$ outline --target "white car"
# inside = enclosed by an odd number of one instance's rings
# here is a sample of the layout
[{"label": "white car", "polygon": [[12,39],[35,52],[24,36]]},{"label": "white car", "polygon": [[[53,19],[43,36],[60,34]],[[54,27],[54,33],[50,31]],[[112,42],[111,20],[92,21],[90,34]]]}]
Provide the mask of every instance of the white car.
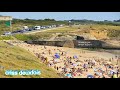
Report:
[{"label": "white car", "polygon": [[6,32],[2,35],[11,35],[11,32]]},{"label": "white car", "polygon": [[28,30],[29,29],[28,26],[23,26],[23,30]]},{"label": "white car", "polygon": [[41,29],[41,26],[35,26],[34,29],[37,30]]}]

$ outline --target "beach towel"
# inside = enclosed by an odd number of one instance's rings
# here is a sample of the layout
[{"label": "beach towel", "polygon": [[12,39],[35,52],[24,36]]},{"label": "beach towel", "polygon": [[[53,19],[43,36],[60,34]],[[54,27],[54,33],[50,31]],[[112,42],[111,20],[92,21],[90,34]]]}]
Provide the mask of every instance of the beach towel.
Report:
[{"label": "beach towel", "polygon": [[72,77],[71,73],[69,73],[65,75],[69,78],[73,78]]},{"label": "beach towel", "polygon": [[117,78],[117,75],[115,74],[114,73],[113,78]]}]

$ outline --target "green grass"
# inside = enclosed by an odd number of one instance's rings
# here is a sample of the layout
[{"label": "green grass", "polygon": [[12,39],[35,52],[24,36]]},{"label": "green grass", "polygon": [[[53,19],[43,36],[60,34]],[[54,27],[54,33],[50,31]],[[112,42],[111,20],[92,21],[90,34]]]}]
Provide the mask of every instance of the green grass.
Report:
[{"label": "green grass", "polygon": [[14,35],[15,38],[19,40],[25,41],[30,40],[34,40],[45,39],[49,39],[52,35],[53,34],[47,33],[42,32],[44,33],[39,32],[41,33],[27,35],[25,34],[18,34]]},{"label": "green grass", "polygon": [[[0,41],[0,66],[4,67],[4,69],[0,68],[0,78],[42,78],[40,77],[47,78],[59,78],[59,77],[56,72],[56,70],[55,72],[52,68],[48,68],[45,64],[41,63],[39,59],[38,59],[33,55],[27,51],[23,49],[16,46],[13,46],[9,45],[6,43],[2,41]],[[5,71],[8,70],[29,70],[31,69],[37,69],[41,71],[41,75],[36,76],[32,75],[34,76],[27,75],[29,76],[19,76],[21,75],[13,76],[5,75]]]},{"label": "green grass", "polygon": [[14,39],[13,36],[0,36],[0,40],[13,40]]},{"label": "green grass", "polygon": [[24,41],[29,40],[34,40],[38,39],[38,37],[34,35],[35,36],[31,35],[19,34],[17,34],[13,36],[16,38],[16,39]]},{"label": "green grass", "polygon": [[37,36],[39,40],[40,39],[47,39],[51,38],[53,33],[41,32],[37,33],[32,35],[35,36]]},{"label": "green grass", "polygon": [[78,28],[78,26],[73,26],[71,27],[67,27],[55,29],[46,31],[43,32],[50,33],[65,33],[77,30]]}]

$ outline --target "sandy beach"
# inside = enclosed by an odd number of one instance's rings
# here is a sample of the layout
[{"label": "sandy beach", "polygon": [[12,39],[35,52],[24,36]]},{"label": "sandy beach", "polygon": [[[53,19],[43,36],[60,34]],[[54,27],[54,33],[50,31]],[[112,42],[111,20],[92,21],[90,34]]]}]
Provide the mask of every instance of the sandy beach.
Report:
[{"label": "sandy beach", "polygon": [[[73,48],[61,47],[50,46],[36,45],[31,45],[23,42],[19,43],[18,43],[11,41],[6,41],[16,46],[18,46],[25,49],[30,52],[34,55],[40,59],[40,61],[44,63],[49,67],[54,69],[60,74],[64,77],[67,78],[87,78],[88,75],[91,75],[95,77],[93,78],[102,78],[104,76],[106,78],[110,78],[111,76],[111,75],[107,73],[109,73],[113,70],[118,70],[118,65],[114,65],[117,63],[117,59],[118,59],[116,55],[106,52],[92,51],[80,49]],[[59,57],[55,56],[58,55]],[[99,73],[98,75],[96,74]]]}]

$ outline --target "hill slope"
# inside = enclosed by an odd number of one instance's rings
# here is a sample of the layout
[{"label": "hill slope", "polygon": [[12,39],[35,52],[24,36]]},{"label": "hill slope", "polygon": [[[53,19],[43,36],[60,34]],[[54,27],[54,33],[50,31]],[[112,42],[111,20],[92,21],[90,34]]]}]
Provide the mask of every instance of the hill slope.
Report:
[{"label": "hill slope", "polygon": [[[41,78],[39,77],[48,78],[58,78],[59,76],[58,77],[56,70],[55,72],[52,68],[48,68],[45,64],[41,63],[39,59],[38,59],[33,55],[27,51],[23,49],[16,46],[13,46],[4,42],[5,41],[0,41],[0,78]],[[41,75],[35,76],[19,76],[21,75],[13,76],[9,76],[5,75],[5,70],[29,70],[31,69],[37,69],[41,71]]]}]

